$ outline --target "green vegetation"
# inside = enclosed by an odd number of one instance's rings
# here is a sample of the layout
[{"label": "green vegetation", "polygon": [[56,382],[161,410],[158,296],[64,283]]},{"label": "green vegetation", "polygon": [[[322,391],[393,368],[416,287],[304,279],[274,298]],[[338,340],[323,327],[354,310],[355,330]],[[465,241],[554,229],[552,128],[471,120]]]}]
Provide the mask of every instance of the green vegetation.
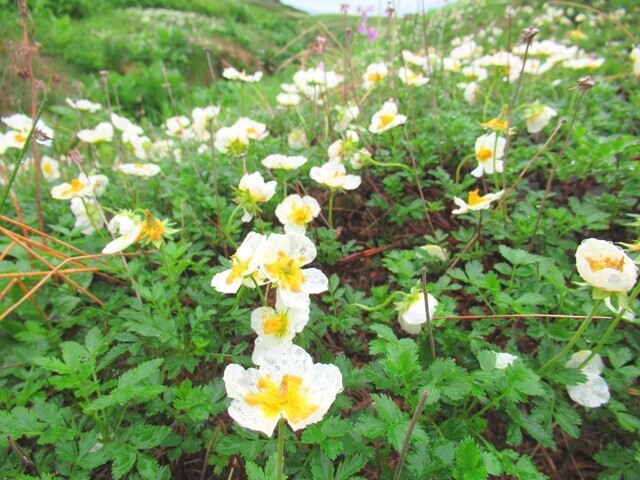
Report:
[{"label": "green vegetation", "polygon": [[[640,159],[640,50],[636,47],[640,10],[630,1],[512,5],[504,0],[463,1],[423,16],[371,18],[363,35],[358,15],[311,18],[271,0],[233,1],[178,0],[36,1],[29,5],[34,28],[28,51],[21,42],[20,16],[12,1],[0,0],[3,59],[0,153],[0,477],[22,479],[399,479],[635,479],[640,465],[638,282]],[[40,123],[19,114],[36,111]],[[35,78],[27,73],[29,51]]]}]

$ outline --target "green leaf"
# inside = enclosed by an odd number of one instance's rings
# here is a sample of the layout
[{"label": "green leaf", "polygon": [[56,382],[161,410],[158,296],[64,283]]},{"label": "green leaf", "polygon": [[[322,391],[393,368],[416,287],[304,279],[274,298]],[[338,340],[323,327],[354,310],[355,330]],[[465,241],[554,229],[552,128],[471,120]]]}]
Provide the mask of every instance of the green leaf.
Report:
[{"label": "green leaf", "polygon": [[157,461],[153,458],[142,454],[138,454],[137,462],[136,466],[139,473],[143,479],[157,479],[158,477],[160,467]]},{"label": "green leaf", "polygon": [[140,450],[149,449],[161,445],[164,440],[169,436],[172,430],[168,426],[143,424],[137,424],[130,428],[128,433],[129,437],[129,443]]},{"label": "green leaf", "polygon": [[497,357],[495,352],[487,350],[477,352],[476,356],[479,362],[481,369],[487,372],[491,372],[495,369],[496,361]]},{"label": "green leaf", "polygon": [[342,463],[337,466],[335,473],[335,480],[348,480],[352,476],[356,474],[361,471],[363,467],[367,464],[367,458],[363,456],[359,455],[355,455],[347,457]]},{"label": "green leaf", "polygon": [[540,257],[536,255],[531,254],[523,250],[519,249],[515,249],[508,247],[504,245],[500,245],[498,248],[503,257],[513,265],[526,265],[533,264],[539,261]]},{"label": "green leaf", "polygon": [[548,374],[548,377],[561,384],[566,385],[575,385],[587,382],[587,378],[580,370],[573,368],[559,367],[554,370]]},{"label": "green leaf", "polygon": [[128,444],[111,442],[113,443],[106,444],[104,448],[108,450],[109,457],[112,461],[112,475],[115,480],[117,480],[125,476],[133,467],[137,458],[137,450]]},{"label": "green leaf", "polygon": [[488,474],[479,447],[471,437],[467,437],[458,444],[455,455],[455,465],[452,474],[454,479],[459,480],[483,480],[487,478]]},{"label": "green leaf", "polygon": [[403,413],[391,398],[383,394],[371,394],[373,404],[379,418],[386,422],[388,424],[394,424],[403,420]]}]

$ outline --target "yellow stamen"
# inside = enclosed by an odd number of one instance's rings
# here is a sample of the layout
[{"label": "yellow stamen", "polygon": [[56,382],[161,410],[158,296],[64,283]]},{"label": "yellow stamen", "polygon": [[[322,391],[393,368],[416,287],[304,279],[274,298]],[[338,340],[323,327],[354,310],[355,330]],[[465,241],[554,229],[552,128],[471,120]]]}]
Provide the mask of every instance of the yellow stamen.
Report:
[{"label": "yellow stamen", "polygon": [[368,80],[369,82],[374,84],[380,82],[383,78],[383,76],[379,73],[375,72],[368,74]]},{"label": "yellow stamen", "polygon": [[289,220],[293,223],[299,225],[304,225],[310,222],[313,218],[310,205],[294,205],[291,212],[289,216]]},{"label": "yellow stamen", "polygon": [[70,183],[70,189],[69,189],[71,193],[75,193],[79,192],[85,188],[85,184],[79,180],[77,179],[72,179]]},{"label": "yellow stamen", "polygon": [[138,242],[146,238],[150,243],[159,242],[162,238],[165,231],[164,223],[160,221],[149,212],[149,210],[145,210],[146,219],[143,221],[143,225],[137,237],[136,242]]},{"label": "yellow stamen", "polygon": [[288,328],[289,322],[288,313],[284,312],[279,314],[273,315],[265,320],[263,324],[263,330],[265,335],[274,334],[280,337],[286,335]]},{"label": "yellow stamen", "polygon": [[469,193],[468,198],[468,202],[467,202],[470,207],[480,205],[486,202],[486,200],[478,194],[479,190],[480,189],[477,189],[470,192]]},{"label": "yellow stamen", "polygon": [[14,141],[17,143],[23,143],[25,142],[27,138],[26,136],[19,132],[17,132],[14,136]]},{"label": "yellow stamen", "polygon": [[298,423],[307,418],[318,410],[318,406],[311,404],[307,397],[308,389],[302,386],[302,378],[288,374],[284,375],[279,385],[274,382],[269,374],[259,379],[258,384],[259,393],[249,393],[243,398],[249,406],[259,406],[266,417],[273,418],[278,416],[284,413],[287,419],[293,423]]},{"label": "yellow stamen", "polygon": [[234,255],[232,258],[233,263],[231,271],[226,281],[226,285],[231,285],[235,281],[242,278],[247,270],[250,262],[250,258],[244,261],[240,259]]},{"label": "yellow stamen", "polygon": [[484,162],[490,160],[493,156],[493,150],[484,146],[482,146],[476,154],[477,159],[481,162]]},{"label": "yellow stamen", "polygon": [[42,168],[45,174],[50,175],[54,174],[53,173],[53,168],[52,164],[48,161],[42,164]]},{"label": "yellow stamen", "polygon": [[621,256],[619,260],[616,260],[609,257],[601,258],[592,258],[586,257],[587,262],[588,262],[591,269],[594,273],[604,269],[609,268],[622,272],[624,264],[624,256]]},{"label": "yellow stamen", "polygon": [[382,129],[388,125],[394,120],[395,116],[396,115],[380,115],[379,120],[378,129]]},{"label": "yellow stamen", "polygon": [[294,292],[302,292],[302,285],[306,280],[300,267],[305,258],[300,256],[297,260],[288,256],[282,251],[277,252],[278,259],[272,263],[264,265],[266,271],[269,276],[277,279],[280,288]]}]

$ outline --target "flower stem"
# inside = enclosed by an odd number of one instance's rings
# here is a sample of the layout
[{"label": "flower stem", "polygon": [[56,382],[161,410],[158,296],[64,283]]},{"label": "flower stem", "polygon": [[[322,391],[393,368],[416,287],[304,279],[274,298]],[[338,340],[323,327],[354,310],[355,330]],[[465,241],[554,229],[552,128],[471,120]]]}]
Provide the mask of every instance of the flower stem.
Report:
[{"label": "flower stem", "polygon": [[432,360],[436,361],[436,355],[435,344],[431,322],[431,316],[429,310],[429,305],[427,284],[426,277],[426,266],[422,266],[422,285],[425,307],[426,317],[427,321],[426,321],[428,333],[430,347]]},{"label": "flower stem", "polygon": [[276,480],[283,480],[284,458],[284,451],[285,431],[284,418],[280,418],[278,425],[278,436],[277,459],[277,475]]},{"label": "flower stem", "polygon": [[547,370],[561,359],[565,357],[571,349],[577,342],[588,327],[590,325],[595,314],[602,304],[602,300],[596,300],[592,307],[591,311],[579,327],[563,350],[549,360],[538,369],[537,374],[541,374]]},{"label": "flower stem", "polygon": [[367,163],[378,167],[389,168],[399,168],[412,173],[412,169],[406,165],[396,162],[388,162],[390,163],[380,162],[375,160],[371,158],[367,160]]},{"label": "flower stem", "polygon": [[[600,340],[592,351],[590,355],[586,358],[578,368],[581,369],[596,355],[607,342],[609,338],[617,326],[620,321],[624,316],[625,310],[622,306],[619,306],[620,309],[603,335]],[[629,302],[633,302],[637,296],[640,291],[640,283],[638,283],[630,295]]]},{"label": "flower stem", "polygon": [[164,267],[166,272],[167,279],[174,302],[181,322],[181,333],[184,344],[185,341],[185,337],[186,321],[182,310],[182,306],[179,300],[169,266],[169,263],[166,254],[166,248],[164,242],[160,248],[161,255],[163,260]]},{"label": "flower stem", "polygon": [[409,447],[412,433],[418,420],[426,401],[428,395],[428,391],[424,391],[417,406],[411,421],[408,428],[404,441],[402,449],[394,475],[393,480],[399,480],[402,469]]},{"label": "flower stem", "polygon": [[331,188],[330,190],[329,203],[329,209],[328,218],[329,228],[331,229],[335,228],[333,226],[333,209],[334,199],[335,189]]}]

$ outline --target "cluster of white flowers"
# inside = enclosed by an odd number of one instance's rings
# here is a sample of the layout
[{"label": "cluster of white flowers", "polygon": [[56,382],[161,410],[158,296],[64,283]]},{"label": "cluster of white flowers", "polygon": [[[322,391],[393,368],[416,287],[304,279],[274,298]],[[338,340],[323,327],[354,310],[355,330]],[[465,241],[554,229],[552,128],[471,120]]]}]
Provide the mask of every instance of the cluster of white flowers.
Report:
[{"label": "cluster of white flowers", "polygon": [[263,235],[251,231],[231,258],[231,268],[214,275],[211,284],[219,292],[235,294],[242,285],[255,289],[269,282],[276,290],[275,307],[265,306],[255,309],[251,315],[251,326],[257,335],[251,360],[258,368],[244,369],[241,365],[231,364],[225,369],[224,380],[228,395],[232,400],[228,413],[239,425],[271,436],[280,418],[285,418],[295,431],[318,421],[324,416],[342,388],[342,376],[339,369],[333,365],[314,364],[309,354],[292,342],[296,334],[300,332],[309,321],[310,295],[328,290],[328,278],[317,268],[302,268],[315,260],[316,248],[312,241],[303,235],[292,233]]}]

